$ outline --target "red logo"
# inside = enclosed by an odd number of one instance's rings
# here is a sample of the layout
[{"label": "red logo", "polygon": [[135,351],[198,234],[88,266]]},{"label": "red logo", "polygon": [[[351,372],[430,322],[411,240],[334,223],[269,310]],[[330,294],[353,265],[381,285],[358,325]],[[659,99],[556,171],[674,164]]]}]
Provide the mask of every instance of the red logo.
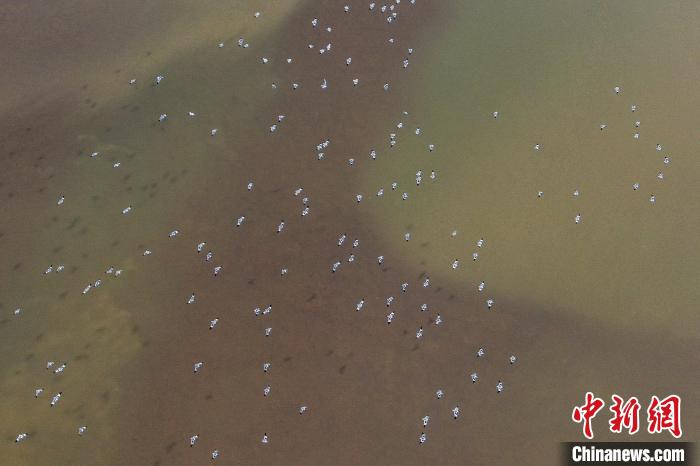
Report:
[{"label": "red logo", "polygon": [[610,431],[616,433],[621,433],[623,428],[627,429],[629,434],[633,435],[639,431],[639,417],[640,405],[638,399],[633,396],[623,403],[623,399],[617,395],[612,395],[613,404],[609,408],[613,416],[609,421]]},{"label": "red logo", "polygon": [[670,395],[661,400],[656,396],[652,396],[647,412],[648,420],[648,429],[649,433],[659,433],[665,430],[669,431],[675,438],[679,438],[683,435],[680,423],[680,410],[681,400],[679,396],[675,395]]},{"label": "red logo", "polygon": [[604,403],[602,399],[595,397],[592,392],[586,392],[585,401],[584,405],[574,407],[572,414],[572,420],[577,423],[583,422],[583,433],[586,438],[591,439],[593,438],[592,424],[592,420],[603,407]]},{"label": "red logo", "polygon": [[[647,430],[650,435],[667,431],[676,438],[680,438],[682,434],[681,423],[681,397],[672,394],[661,400],[656,396],[652,396],[647,411]],[[641,406],[638,398],[633,396],[626,400],[614,393],[611,398],[612,402],[609,408],[613,416],[608,421],[610,431],[614,433],[622,433],[624,429],[631,435],[637,434],[640,427],[640,414]],[[582,424],[583,435],[589,440],[594,438],[592,421],[605,404],[601,398],[597,398],[592,392],[586,392],[584,405],[575,406],[572,412],[572,420],[577,423]]]}]

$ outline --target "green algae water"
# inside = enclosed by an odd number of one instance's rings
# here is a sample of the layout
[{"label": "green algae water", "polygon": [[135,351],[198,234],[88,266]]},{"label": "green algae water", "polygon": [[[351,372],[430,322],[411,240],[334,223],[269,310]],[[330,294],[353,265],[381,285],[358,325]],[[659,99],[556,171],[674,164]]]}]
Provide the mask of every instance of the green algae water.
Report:
[{"label": "green algae water", "polygon": [[[471,288],[484,279],[493,292],[537,302],[539,306],[588,318],[618,329],[658,330],[683,339],[696,336],[697,277],[698,196],[694,191],[698,178],[697,135],[693,122],[699,100],[693,84],[700,68],[687,59],[698,32],[687,19],[699,13],[697,7],[686,2],[663,5],[653,2],[463,2],[457,5],[445,31],[432,35],[421,69],[415,67],[416,114],[423,131],[419,143],[411,140],[402,161],[401,183],[415,193],[410,205],[380,203],[379,213],[390,218],[387,241],[395,245],[408,224],[413,224],[415,242],[406,247],[427,269],[459,288]],[[412,186],[415,169],[435,170],[442,182],[425,188]],[[455,257],[468,263],[480,237],[488,243],[479,262],[452,271],[449,265]],[[432,154],[424,149],[429,142],[437,146]],[[575,224],[575,215],[581,214],[581,224]],[[369,186],[385,181],[376,177]]]},{"label": "green algae water", "polygon": [[[364,3],[310,2],[200,2],[8,4],[0,6],[6,62],[1,110],[0,260],[0,457],[8,464],[203,464],[218,449],[222,464],[555,464],[560,442],[580,438],[580,427],[570,421],[571,409],[589,389],[605,399],[613,392],[644,399],[673,392],[683,396],[684,440],[697,440],[698,408],[698,195],[697,64],[692,59],[700,10],[693,2],[415,2],[402,1],[395,25]],[[427,443],[418,445],[424,415],[431,416]],[[615,440],[602,422],[596,425],[596,439]],[[395,322],[387,326],[387,297],[394,297]],[[62,375],[45,368],[48,361],[68,365]],[[270,305],[271,315],[256,317],[252,310]],[[48,403],[59,390],[64,396],[53,409]],[[462,408],[460,420],[451,419],[454,405]],[[20,431],[30,434],[25,442],[14,444]],[[321,160],[316,145],[330,142]],[[332,51],[320,55],[318,48],[333,42]],[[201,372],[192,374],[195,361],[205,361]],[[99,278],[102,286],[80,292]],[[42,273],[61,264],[63,272]]]}]

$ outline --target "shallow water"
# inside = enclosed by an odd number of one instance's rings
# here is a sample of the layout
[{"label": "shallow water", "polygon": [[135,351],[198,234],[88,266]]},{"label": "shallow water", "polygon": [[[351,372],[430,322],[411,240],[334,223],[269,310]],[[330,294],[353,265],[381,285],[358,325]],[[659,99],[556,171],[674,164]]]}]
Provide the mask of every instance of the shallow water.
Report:
[{"label": "shallow water", "polygon": [[[547,308],[557,308],[625,328],[633,315],[638,322],[632,327],[661,330],[685,337],[698,335],[685,319],[695,320],[698,249],[696,235],[699,228],[696,157],[698,130],[694,124],[699,102],[693,83],[700,74],[700,65],[688,62],[689,45],[700,38],[700,33],[690,22],[700,11],[696,4],[680,3],[671,8],[654,2],[583,3],[579,2],[466,2],[455,5],[449,28],[432,38],[428,61],[415,69],[420,106],[415,110],[424,133],[400,152],[404,169],[399,183],[415,194],[410,203],[379,203],[381,216],[389,216],[388,243],[399,243],[406,225],[414,224],[414,251],[421,251],[429,269],[468,287],[484,278],[494,293],[527,297]],[[469,262],[477,239],[484,237],[488,243],[481,262],[454,273],[449,266],[454,257]],[[413,183],[414,171],[435,169],[443,182],[417,189]],[[386,171],[395,162],[388,158],[374,171],[373,184],[387,183]],[[424,147],[432,141],[438,148],[430,155]],[[582,213],[582,224],[573,223],[576,213]],[[615,85],[622,86],[621,96],[612,92]],[[665,155],[672,157],[670,166],[662,163]],[[603,132],[597,127],[604,122],[610,127]],[[655,151],[656,143],[663,143],[663,152]],[[651,193],[656,194],[656,204],[648,202]],[[455,228],[460,233],[452,240],[449,235]],[[423,240],[433,247],[417,248]],[[498,120],[488,117],[498,109]],[[664,181],[655,178],[663,170]],[[639,192],[631,189],[639,181]]]},{"label": "shallow water", "polygon": [[[3,141],[0,313],[2,454],[12,464],[185,464],[208,461],[211,450],[220,449],[223,464],[431,464],[552,464],[560,441],[580,438],[580,429],[569,420],[571,407],[590,389],[605,398],[614,392],[640,397],[675,392],[684,396],[684,432],[690,441],[697,436],[698,341],[697,296],[697,187],[696,64],[686,58],[697,36],[698,7],[685,2],[661,9],[656,3],[499,2],[401,3],[399,23],[390,26],[357,1],[347,16],[338,3],[239,2],[119,4],[111,10],[73,2],[38,17],[39,5],[4,6],[3,17],[19,18],[8,32],[8,59],[17,76],[3,92]],[[417,446],[423,415],[430,414],[429,443]],[[395,295],[397,320],[387,327],[385,299]],[[43,369],[48,359],[69,364],[59,377]],[[305,45],[331,41],[334,50],[323,57]],[[673,157],[663,182],[654,178],[666,153]],[[204,240],[215,257],[206,263],[194,246]],[[324,161],[316,160],[315,144],[331,139]],[[313,16],[334,27],[330,34],[311,28]],[[99,277],[105,283],[84,297],[79,291]],[[49,264],[66,264],[63,274],[41,274]],[[470,259],[480,237],[487,240],[477,263]],[[48,408],[50,396],[61,389],[65,396],[56,408]],[[273,305],[271,316],[254,317],[253,308]],[[279,113],[287,116],[273,135],[268,129]],[[299,217],[305,194],[310,199],[311,215]],[[400,67],[408,46],[415,48],[406,71]],[[111,264],[125,271],[119,278],[103,274]],[[17,446],[12,439],[23,430],[31,439]],[[640,141],[632,139],[634,120],[641,120]],[[242,34],[252,45],[244,51],[234,43]],[[418,168],[426,173],[419,189],[412,180]],[[463,409],[458,422],[449,417],[455,403]],[[485,361],[473,357],[480,345],[488,348]],[[497,301],[493,311],[485,310],[486,293]],[[398,146],[388,148],[388,133],[397,132]],[[206,361],[201,374],[191,374],[196,360]],[[367,301],[361,314],[353,310],[360,297]],[[154,74],[167,76],[160,86],[151,85]],[[493,389],[499,379],[507,385],[501,396]],[[31,395],[39,385],[47,389],[40,400]],[[335,260],[345,261],[337,274],[329,271]],[[349,235],[342,249],[335,244],[343,231]],[[195,433],[201,436],[195,449],[186,440]],[[488,284],[485,294],[474,289],[482,278]],[[475,369],[481,378],[474,386],[467,377]],[[76,427],[86,424],[89,434],[79,438]],[[446,399],[435,400],[435,389],[445,389]],[[455,256],[462,261],[457,272],[449,267]],[[222,319],[214,331],[207,328],[213,317]],[[268,375],[260,369],[264,360],[273,363]],[[223,265],[221,276],[212,277],[213,265]],[[35,45],[59,37],[49,49]],[[270,435],[270,445],[259,443],[264,431]],[[49,71],[37,78],[37,62]],[[185,304],[194,290],[197,303]],[[438,312],[446,323],[433,325]],[[421,324],[426,336],[414,339]],[[420,287],[427,274],[432,287]],[[285,232],[274,232],[284,218]]]}]

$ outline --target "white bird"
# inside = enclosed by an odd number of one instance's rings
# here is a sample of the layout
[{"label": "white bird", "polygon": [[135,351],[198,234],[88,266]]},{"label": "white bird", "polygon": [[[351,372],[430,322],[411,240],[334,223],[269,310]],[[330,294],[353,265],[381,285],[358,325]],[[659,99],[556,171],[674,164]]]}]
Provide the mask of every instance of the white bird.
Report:
[{"label": "white bird", "polygon": [[62,396],[62,392],[59,392],[53,396],[51,400],[50,405],[51,407],[55,407],[57,403],[58,403]]}]

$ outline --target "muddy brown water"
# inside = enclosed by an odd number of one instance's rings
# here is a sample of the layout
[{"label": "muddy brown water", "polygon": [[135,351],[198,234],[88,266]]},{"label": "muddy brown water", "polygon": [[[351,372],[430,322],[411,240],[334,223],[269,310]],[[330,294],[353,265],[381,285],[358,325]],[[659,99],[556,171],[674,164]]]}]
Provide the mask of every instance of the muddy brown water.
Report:
[{"label": "muddy brown water", "polygon": [[[602,197],[588,202],[582,239],[554,221],[561,213],[573,225],[565,200],[534,216],[552,246],[548,254],[513,226],[530,224],[524,199],[536,185],[537,174],[556,180],[563,166],[591,181],[582,193],[608,190],[599,170],[576,156],[538,166],[499,157],[499,140],[515,152],[536,124],[508,127],[507,114],[517,112],[517,79],[530,71],[502,41],[476,43],[490,29],[509,26],[531,32],[527,6],[505,2],[404,3],[393,26],[358,1],[347,16],[337,2],[122,3],[99,9],[86,1],[2,6],[7,86],[3,92],[0,253],[2,456],[8,464],[203,464],[217,448],[222,464],[557,464],[559,442],[580,439],[580,428],[569,420],[571,408],[588,389],[607,399],[612,392],[647,398],[673,392],[682,395],[685,439],[697,439],[698,322],[694,307],[698,270],[681,259],[699,254],[691,236],[697,224],[697,198],[687,186],[697,180],[693,133],[654,121],[660,137],[680,143],[673,162],[684,182],[667,193],[677,207],[662,210],[661,218],[643,217],[651,231],[639,248],[677,238],[664,266],[657,259],[639,260],[652,283],[677,266],[666,320],[649,317],[659,307],[639,304],[602,309],[587,277],[613,266],[579,260],[586,238],[594,250],[607,244],[590,224],[589,211],[613,222]],[[536,1],[529,12],[548,11],[551,25],[580,14],[615,37],[623,9],[571,10]],[[654,13],[656,31],[697,16],[697,8],[683,6]],[[426,179],[403,204],[399,198],[417,168],[439,171],[435,184]],[[557,126],[541,133],[544,147],[588,142],[588,133],[569,133],[552,143]],[[482,275],[495,290],[496,310],[488,312],[474,287]],[[660,113],[671,112],[673,98],[654,86],[644,90]],[[496,84],[486,72],[467,77],[464,49],[476,53],[478,68],[502,72]],[[534,183],[515,187],[515,197],[496,194],[516,178],[500,175],[506,166]],[[486,230],[487,245],[476,270],[468,269],[474,241]],[[568,190],[569,180],[546,182],[545,197]],[[622,274],[609,273],[608,281],[626,291],[636,285]],[[65,373],[57,377],[44,369],[46,361],[69,362]],[[498,103],[506,129],[485,129]],[[431,415],[427,443],[419,447],[420,417]],[[395,295],[396,322],[386,326],[386,297]],[[467,277],[450,275],[449,263],[458,252]],[[698,68],[667,58],[680,74],[694,75]],[[194,248],[202,240],[215,255],[208,264]],[[585,114],[596,132],[599,107],[591,103]],[[556,282],[564,262],[572,273],[570,286]],[[330,42],[334,49],[324,56],[306,46]],[[664,45],[679,45],[693,36],[682,30]],[[425,160],[428,140],[434,141],[440,158]],[[82,288],[99,277],[104,285],[82,297]],[[57,408],[48,408],[49,397],[58,390],[65,393]],[[633,164],[620,140],[621,171]],[[42,275],[48,264],[67,266],[62,274]],[[332,142],[319,162],[315,146],[328,138]],[[645,19],[651,4],[644,3],[630,19]],[[125,271],[118,279],[103,274],[111,264]],[[600,83],[593,79],[582,84],[582,99]],[[521,112],[521,119],[545,118],[539,109]],[[415,48],[408,70],[400,68],[408,47]],[[254,317],[253,308],[272,305],[271,315]],[[30,440],[15,446],[13,439],[21,431],[30,432]],[[614,239],[623,252],[634,231]],[[562,53],[586,47],[563,39]],[[309,196],[310,216],[300,217],[303,196]],[[518,249],[542,255],[528,273],[534,255],[512,255]],[[388,149],[388,132],[398,132],[398,147]],[[287,115],[275,134],[268,131],[279,114]],[[614,439],[598,421],[596,438]],[[514,220],[498,222],[490,212],[500,210]],[[234,44],[240,35],[252,44],[245,51]],[[451,96],[447,90],[465,80],[470,84]],[[422,126],[424,140],[411,140],[414,127]],[[494,91],[510,97],[507,102],[487,99]],[[310,27],[315,16],[331,33]],[[681,119],[692,122],[692,99]],[[200,374],[192,374],[193,362],[206,362]],[[462,416],[454,421],[449,410],[459,404]],[[548,47],[532,37],[533,53]],[[471,198],[485,209],[464,210]],[[387,191],[381,203],[374,195],[379,185]],[[479,172],[492,175],[491,184],[481,184]],[[155,74],[167,76],[160,86],[151,85]],[[493,154],[487,163],[468,152]],[[194,449],[187,442],[193,433],[201,437]],[[488,353],[482,361],[474,356],[481,345]],[[86,437],[76,435],[79,425],[89,425]],[[344,262],[336,274],[329,271],[336,259]],[[477,370],[481,380],[472,385],[468,374]],[[47,390],[38,401],[32,395],[38,386]],[[342,232],[349,236],[342,248],[335,243]],[[499,379],[507,385],[502,395],[494,389]],[[224,266],[218,278],[211,275],[214,264]],[[236,229],[234,220],[243,214],[247,223]],[[401,182],[397,194],[389,189],[394,178]],[[212,332],[207,323],[215,317],[222,319]],[[426,330],[421,341],[414,337],[419,325]],[[361,297],[367,301],[362,312],[354,311]],[[164,124],[155,123],[161,112],[170,116]],[[520,357],[516,365],[507,364],[510,353]],[[273,393],[266,399],[261,392],[269,383]],[[497,63],[513,66],[510,77]],[[566,100],[564,87],[553,100]],[[194,290],[197,303],[185,304]],[[445,323],[433,325],[437,312]]]}]

